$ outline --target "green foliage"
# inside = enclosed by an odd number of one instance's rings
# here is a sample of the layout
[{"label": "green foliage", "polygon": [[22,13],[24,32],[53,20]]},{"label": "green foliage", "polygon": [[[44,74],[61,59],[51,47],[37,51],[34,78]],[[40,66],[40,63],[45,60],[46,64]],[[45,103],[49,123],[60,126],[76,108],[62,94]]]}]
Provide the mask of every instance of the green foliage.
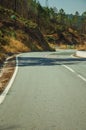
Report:
[{"label": "green foliage", "polygon": [[[26,26],[36,27],[34,26],[37,24],[43,33],[47,33],[51,32],[51,30],[55,31],[55,33],[57,29],[63,31],[65,29],[66,31],[68,27],[69,29],[69,27],[74,29],[80,32],[80,33],[82,32],[86,33],[86,12],[83,12],[82,16],[81,17],[78,11],[75,12],[75,14],[66,14],[64,10],[62,9],[61,9],[58,11],[56,7],[52,8],[46,7],[42,7],[38,0],[20,0],[16,1],[16,4],[14,0],[10,1],[4,0],[2,1],[0,1],[0,5],[2,5],[7,8],[11,9],[18,13],[25,18],[29,19],[29,20],[33,21],[31,24],[31,21],[28,25],[28,22],[25,21]],[[10,16],[6,15],[8,14],[6,13],[10,11],[7,9],[6,8],[7,12],[6,10],[5,13],[3,9],[0,9],[0,17],[3,11],[6,18],[7,20],[7,17],[11,17],[11,16],[15,15],[12,10],[10,13]],[[35,24],[32,23],[37,23]],[[0,8],[2,8],[1,6]],[[15,19],[14,17],[13,19]]]},{"label": "green foliage", "polygon": [[[10,22],[15,23],[15,20],[18,24],[18,22],[20,23],[19,25],[21,29],[23,25],[24,26],[26,30],[34,30],[39,28],[39,29],[42,33],[46,35],[47,34],[57,34],[61,37],[61,33],[62,35],[65,31],[66,32],[70,33],[67,35],[72,35],[71,37],[73,37],[73,35],[72,33],[68,31],[69,29],[76,30],[76,32],[80,34],[84,33],[85,35],[86,31],[86,12],[83,12],[83,13],[81,16],[77,10],[75,13],[76,14],[66,14],[64,10],[62,9],[58,10],[56,7],[52,8],[47,6],[48,7],[43,7],[39,2],[38,0],[16,0],[16,4],[14,4],[14,0],[10,1],[10,2],[6,0],[3,0],[2,3],[0,1],[0,5],[2,5],[8,9],[2,9],[4,8],[0,7],[0,18],[2,19],[6,19],[8,21],[12,21]],[[8,36],[14,37],[15,39],[16,35],[16,32],[14,31],[14,27],[8,30],[11,30],[9,31],[8,32],[7,28],[1,30],[0,35],[0,36],[4,33]],[[54,37],[50,37],[50,36],[46,39],[50,42],[55,41]],[[69,38],[68,41],[68,43],[73,40],[74,39],[73,38]],[[67,42],[64,36],[63,38],[63,42]],[[2,43],[4,43],[2,39],[2,37],[1,36]],[[71,40],[69,39],[73,39]],[[10,9],[12,10],[9,10]],[[74,35],[75,37],[75,34]],[[75,40],[76,42],[76,39]]]}]

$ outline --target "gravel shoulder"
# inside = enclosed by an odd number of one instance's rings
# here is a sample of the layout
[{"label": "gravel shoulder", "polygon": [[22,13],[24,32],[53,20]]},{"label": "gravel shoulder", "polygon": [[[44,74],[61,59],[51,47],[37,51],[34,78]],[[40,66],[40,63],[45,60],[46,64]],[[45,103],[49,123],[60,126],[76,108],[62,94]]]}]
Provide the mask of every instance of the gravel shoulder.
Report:
[{"label": "gravel shoulder", "polygon": [[0,68],[0,94],[2,94],[2,93],[6,87],[10,80],[14,72],[16,64],[16,59],[15,55],[11,57],[9,57],[7,58],[4,63],[2,68]]}]

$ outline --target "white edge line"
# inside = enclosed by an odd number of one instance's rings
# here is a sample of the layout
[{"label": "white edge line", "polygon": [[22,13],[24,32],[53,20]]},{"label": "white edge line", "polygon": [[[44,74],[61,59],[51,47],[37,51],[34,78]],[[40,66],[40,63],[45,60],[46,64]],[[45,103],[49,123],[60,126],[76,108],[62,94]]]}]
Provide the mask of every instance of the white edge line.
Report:
[{"label": "white edge line", "polygon": [[18,71],[18,56],[20,55],[17,55],[16,58],[16,67],[12,77],[9,82],[2,94],[0,96],[0,104],[2,104],[5,99],[6,96],[13,83],[14,80]]},{"label": "white edge line", "polygon": [[82,80],[86,82],[86,80],[83,76],[79,75],[77,76],[82,79]]},{"label": "white edge line", "polygon": [[63,66],[67,69],[74,73],[75,73],[75,71],[69,67],[63,64],[61,65]]}]

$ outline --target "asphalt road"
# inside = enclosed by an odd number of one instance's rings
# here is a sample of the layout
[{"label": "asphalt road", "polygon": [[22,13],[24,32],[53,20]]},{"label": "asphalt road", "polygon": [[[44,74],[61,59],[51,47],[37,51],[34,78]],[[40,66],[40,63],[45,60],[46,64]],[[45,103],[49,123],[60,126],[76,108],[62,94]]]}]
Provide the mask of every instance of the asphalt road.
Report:
[{"label": "asphalt road", "polygon": [[20,56],[19,55],[18,67],[19,67],[17,75],[13,84],[4,101],[0,106],[0,130],[86,130],[86,59],[82,58],[76,58],[71,55],[75,52],[70,50],[63,51],[65,50],[59,50],[56,52],[41,52],[25,53]]}]

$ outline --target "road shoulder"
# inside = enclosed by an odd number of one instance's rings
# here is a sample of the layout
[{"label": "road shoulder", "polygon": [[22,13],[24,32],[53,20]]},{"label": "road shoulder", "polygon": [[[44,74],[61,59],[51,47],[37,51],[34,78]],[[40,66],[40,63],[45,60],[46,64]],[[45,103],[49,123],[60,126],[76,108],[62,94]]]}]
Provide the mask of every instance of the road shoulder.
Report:
[{"label": "road shoulder", "polygon": [[9,57],[7,58],[4,63],[2,69],[1,67],[0,78],[0,96],[2,94],[9,82],[12,77],[13,74],[15,69],[16,63],[16,59],[15,55],[11,57]]}]

